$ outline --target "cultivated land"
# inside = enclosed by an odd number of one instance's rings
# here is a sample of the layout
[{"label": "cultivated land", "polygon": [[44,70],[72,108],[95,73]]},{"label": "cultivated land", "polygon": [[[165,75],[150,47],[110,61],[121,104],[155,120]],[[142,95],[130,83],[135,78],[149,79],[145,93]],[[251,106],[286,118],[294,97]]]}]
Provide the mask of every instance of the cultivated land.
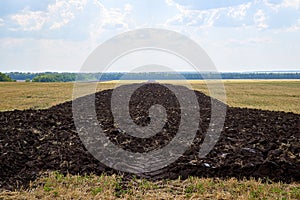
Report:
[{"label": "cultivated land", "polygon": [[[42,198],[47,199],[60,198],[69,199],[76,198],[89,199],[93,198],[102,199],[112,199],[116,198],[131,199],[143,199],[147,198],[154,199],[182,199],[186,198],[203,199],[282,199],[300,199],[300,183],[287,184],[270,182],[265,183],[255,180],[237,180],[233,178],[225,180],[206,178],[190,178],[186,180],[162,181],[151,182],[146,180],[134,179],[126,183],[127,188],[123,188],[124,182],[120,176],[69,176],[71,175],[64,176],[56,172],[53,172],[34,182],[29,190],[24,190],[13,192],[4,192],[0,193],[0,198],[10,199],[38,199]],[[224,81],[227,94],[227,103],[231,106],[247,107],[290,112],[300,113],[299,107],[300,91],[300,81]],[[46,108],[51,106],[71,99],[73,83],[2,83],[0,86],[1,97],[0,98],[0,109],[5,110],[33,108]],[[189,81],[194,89],[198,89],[206,93],[208,92],[203,81]],[[100,83],[98,90],[101,90],[113,87],[115,82]],[[172,81],[173,84],[180,84],[180,81]]]}]

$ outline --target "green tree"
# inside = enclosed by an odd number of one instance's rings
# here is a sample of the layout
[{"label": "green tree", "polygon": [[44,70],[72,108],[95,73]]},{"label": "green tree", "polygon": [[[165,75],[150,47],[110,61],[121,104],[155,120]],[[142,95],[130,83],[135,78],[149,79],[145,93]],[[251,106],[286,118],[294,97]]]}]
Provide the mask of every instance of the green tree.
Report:
[{"label": "green tree", "polygon": [[15,80],[13,80],[8,76],[0,72],[0,82],[12,82]]}]

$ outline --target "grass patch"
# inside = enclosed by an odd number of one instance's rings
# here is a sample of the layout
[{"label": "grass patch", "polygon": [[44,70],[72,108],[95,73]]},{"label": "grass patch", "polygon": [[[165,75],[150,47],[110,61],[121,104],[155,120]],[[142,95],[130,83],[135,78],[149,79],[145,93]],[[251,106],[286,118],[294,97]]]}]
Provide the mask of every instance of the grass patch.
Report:
[{"label": "grass patch", "polygon": [[12,192],[4,192],[0,193],[0,199],[243,199],[299,199],[300,195],[300,183],[295,183],[287,184],[270,182],[264,183],[259,180],[239,180],[232,178],[224,180],[209,178],[201,178],[191,177],[185,180],[178,179],[173,180],[150,181],[143,179],[135,178],[128,181],[123,180],[123,177],[114,175],[110,176],[104,175],[99,176],[93,175],[86,176],[66,175],[67,176],[60,175],[56,172],[52,172],[33,182],[27,190],[23,190]]}]

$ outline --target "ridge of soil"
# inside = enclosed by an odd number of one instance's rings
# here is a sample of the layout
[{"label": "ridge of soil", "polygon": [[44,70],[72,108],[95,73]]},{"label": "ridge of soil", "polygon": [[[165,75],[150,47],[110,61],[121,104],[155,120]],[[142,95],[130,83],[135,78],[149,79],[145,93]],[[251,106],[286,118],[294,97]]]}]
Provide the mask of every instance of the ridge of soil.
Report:
[{"label": "ridge of soil", "polygon": [[[175,162],[164,168],[154,172],[137,174],[141,177],[153,179],[175,179],[179,177],[185,178],[189,176],[208,177],[226,177],[247,178],[251,177],[285,182],[300,181],[300,118],[299,114],[252,109],[227,107],[227,113],[223,130],[218,141],[210,153],[203,159],[198,158],[199,147],[203,141],[210,121],[211,109],[211,100],[221,105],[222,103],[205,95],[199,91],[195,91],[200,107],[199,128],[193,143],[187,151]],[[30,181],[35,180],[42,172],[56,170],[64,174],[68,173],[75,174],[86,174],[93,173],[98,175],[104,172],[108,174],[118,173],[129,177],[133,174],[124,173],[108,167],[98,161],[86,150],[77,133],[72,114],[72,102],[70,101],[45,110],[32,110],[0,112],[0,189],[12,190],[22,187],[27,187]],[[178,129],[180,118],[180,108],[175,96],[171,91],[156,83],[149,83],[138,89],[130,99],[130,114],[134,122],[145,127],[149,122],[148,111],[151,105],[159,103],[166,108],[167,122],[161,132],[149,138],[134,138],[116,127],[110,108],[110,101],[113,90],[106,90],[95,94],[95,102],[98,121],[108,137],[116,145],[128,151],[135,152],[148,152],[162,147],[170,142]],[[86,97],[82,97],[76,100],[84,102]],[[183,86],[175,86],[179,91]]]}]

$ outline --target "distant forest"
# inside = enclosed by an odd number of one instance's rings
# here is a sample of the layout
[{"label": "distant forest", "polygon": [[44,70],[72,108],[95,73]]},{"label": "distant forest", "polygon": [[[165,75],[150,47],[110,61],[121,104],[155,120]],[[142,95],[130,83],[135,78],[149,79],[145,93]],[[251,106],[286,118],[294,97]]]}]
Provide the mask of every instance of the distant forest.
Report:
[{"label": "distant forest", "polygon": [[281,73],[273,72],[263,72],[241,73],[220,73],[219,75],[215,73],[206,73],[200,74],[192,72],[181,72],[180,74],[174,73],[163,72],[159,72],[125,73],[119,73],[115,72],[109,73],[59,73],[55,72],[35,73],[9,72],[11,73],[5,73],[6,77],[10,77],[11,79],[21,81],[44,82],[62,82],[83,81],[104,81],[124,79],[125,80],[176,80],[183,79],[192,80],[213,79],[217,79],[221,76],[222,79],[300,79],[300,72],[279,72]]},{"label": "distant forest", "polygon": [[0,72],[0,82],[12,82],[15,81],[8,76],[7,75]]}]

